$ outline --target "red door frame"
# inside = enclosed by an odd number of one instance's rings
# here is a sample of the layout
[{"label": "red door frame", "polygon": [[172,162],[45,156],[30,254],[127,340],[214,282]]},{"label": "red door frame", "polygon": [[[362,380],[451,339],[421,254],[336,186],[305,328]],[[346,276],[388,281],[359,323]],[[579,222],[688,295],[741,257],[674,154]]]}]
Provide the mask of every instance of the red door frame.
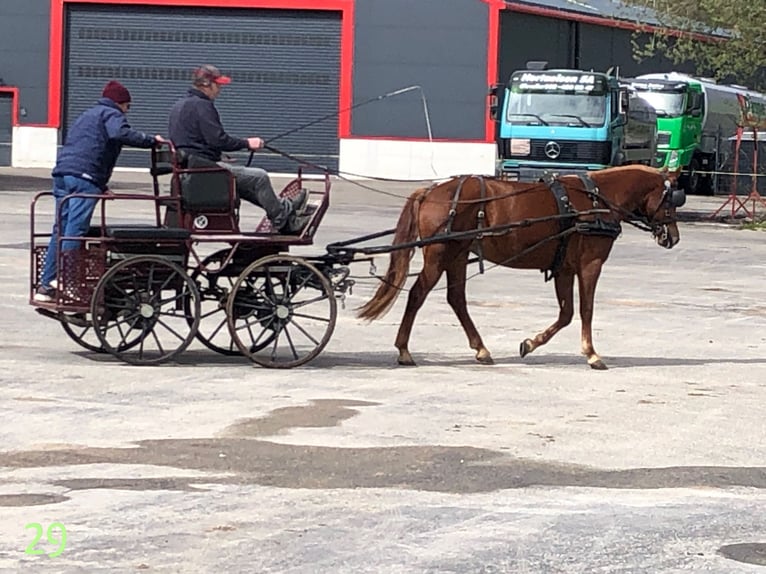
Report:
[{"label": "red door frame", "polygon": [[15,86],[7,86],[3,85],[5,86],[0,86],[0,93],[11,93],[11,105],[12,109],[11,113],[12,121],[12,126],[16,127],[20,125],[19,120],[19,88]]},{"label": "red door frame", "polygon": [[324,10],[341,12],[341,29],[339,95],[339,137],[347,137],[350,132],[350,110],[352,95],[352,70],[354,26],[354,0],[51,0],[48,113],[48,122],[46,127],[60,128],[62,109],[62,77],[64,42],[64,16],[66,4],[134,5],[180,7],[275,9],[300,10]]}]

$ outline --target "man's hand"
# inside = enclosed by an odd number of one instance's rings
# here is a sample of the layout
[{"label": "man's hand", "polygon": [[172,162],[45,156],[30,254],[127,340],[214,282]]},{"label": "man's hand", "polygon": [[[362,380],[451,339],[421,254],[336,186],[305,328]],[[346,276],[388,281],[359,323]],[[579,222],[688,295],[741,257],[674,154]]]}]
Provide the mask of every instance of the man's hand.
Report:
[{"label": "man's hand", "polygon": [[258,137],[251,137],[247,139],[248,149],[252,150],[256,150],[263,147],[264,143],[262,139]]},{"label": "man's hand", "polygon": [[154,136],[155,141],[158,143],[168,143],[168,140],[167,140],[162,136],[158,134]]}]

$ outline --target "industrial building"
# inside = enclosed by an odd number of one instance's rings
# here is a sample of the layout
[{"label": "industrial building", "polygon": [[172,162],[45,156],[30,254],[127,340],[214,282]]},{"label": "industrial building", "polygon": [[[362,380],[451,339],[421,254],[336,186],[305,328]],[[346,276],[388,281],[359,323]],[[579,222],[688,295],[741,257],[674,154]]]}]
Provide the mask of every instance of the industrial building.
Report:
[{"label": "industrial building", "polygon": [[[96,101],[105,82],[115,78],[127,86],[134,97],[128,120],[136,130],[165,134],[170,105],[189,88],[191,71],[199,64],[212,63],[234,79],[216,102],[228,132],[240,136],[260,135],[278,149],[310,162],[352,174],[411,179],[441,177],[458,173],[493,173],[495,162],[495,124],[488,119],[488,86],[506,79],[529,60],[547,60],[551,66],[603,70],[618,65],[623,75],[674,70],[674,65],[661,58],[639,64],[632,58],[631,41],[639,16],[607,0],[240,0],[3,0],[0,6],[0,166],[47,167],[55,163],[56,151],[76,115]],[[292,159],[259,151],[256,164],[274,172],[294,172],[297,165]],[[119,163],[121,167],[147,168],[147,150],[124,150]]]}]

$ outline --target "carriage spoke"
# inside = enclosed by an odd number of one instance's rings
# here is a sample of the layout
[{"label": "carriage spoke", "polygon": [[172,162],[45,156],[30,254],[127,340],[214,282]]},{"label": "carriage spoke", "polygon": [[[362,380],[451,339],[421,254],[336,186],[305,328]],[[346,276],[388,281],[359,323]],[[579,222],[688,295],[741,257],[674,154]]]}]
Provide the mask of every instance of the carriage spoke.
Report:
[{"label": "carriage spoke", "polygon": [[312,320],[328,323],[330,320],[329,318],[321,317],[310,315],[298,313],[293,313],[293,317],[297,317]]},{"label": "carriage spoke", "polygon": [[[177,331],[172,328],[166,323],[160,319],[158,318],[156,323],[162,326],[168,331],[180,340],[183,341],[184,337],[177,332]],[[155,328],[156,330],[156,326],[155,324]],[[152,332],[154,333],[154,329]]]},{"label": "carriage spoke", "polygon": [[[299,356],[295,348],[295,346],[289,333],[287,326],[285,324],[284,330],[285,336],[288,342],[288,344],[292,353],[293,357],[297,360]],[[316,340],[315,343],[316,345]]]},{"label": "carriage spoke", "polygon": [[292,321],[292,324],[298,329],[309,339],[316,345],[318,345],[320,341],[318,341],[310,334],[299,324],[295,321]]}]

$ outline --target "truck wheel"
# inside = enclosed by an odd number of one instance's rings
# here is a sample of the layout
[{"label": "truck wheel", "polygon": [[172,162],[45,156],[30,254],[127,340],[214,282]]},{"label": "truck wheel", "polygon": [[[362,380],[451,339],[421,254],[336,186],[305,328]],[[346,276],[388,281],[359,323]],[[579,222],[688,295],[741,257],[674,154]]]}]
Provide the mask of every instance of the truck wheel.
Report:
[{"label": "truck wheel", "polygon": [[687,194],[711,195],[711,177],[700,173],[701,169],[701,164],[698,158],[693,158],[688,167],[688,173],[684,174],[685,190]]}]

